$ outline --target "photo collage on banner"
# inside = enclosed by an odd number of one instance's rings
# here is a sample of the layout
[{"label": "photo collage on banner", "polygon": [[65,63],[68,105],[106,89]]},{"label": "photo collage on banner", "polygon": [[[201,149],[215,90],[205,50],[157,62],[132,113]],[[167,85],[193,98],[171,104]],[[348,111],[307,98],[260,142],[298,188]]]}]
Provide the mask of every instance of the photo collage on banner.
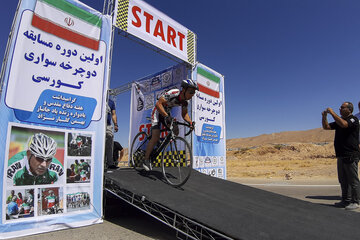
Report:
[{"label": "photo collage on banner", "polygon": [[206,174],[219,178],[226,179],[226,148],[225,125],[225,109],[224,86],[224,77],[220,74],[202,64],[198,64],[193,72],[193,79],[197,82],[199,89],[194,97],[193,106],[193,111],[194,121],[196,122],[195,135],[193,139],[194,169]]},{"label": "photo collage on banner", "polygon": [[[18,236],[70,227],[77,227],[102,222],[102,189],[93,186],[102,186],[105,131],[105,108],[107,88],[109,79],[108,74],[112,25],[112,19],[76,0],[21,0],[9,43],[9,54],[7,58],[0,104],[1,115],[0,120],[0,161],[4,170],[0,171],[1,185],[1,215],[0,238]],[[42,221],[41,228],[37,225]]]},{"label": "photo collage on banner", "polygon": [[[43,216],[53,214],[61,214],[69,212],[89,210],[92,196],[92,173],[91,163],[93,160],[93,151],[92,142],[94,138],[94,133],[83,133],[56,131],[45,128],[30,128],[26,125],[18,124],[10,124],[8,140],[9,139],[6,174],[6,182],[5,186],[6,192],[5,196],[7,204],[3,210],[6,214],[5,221],[16,221],[20,219]],[[41,141],[47,141],[50,153],[46,156],[41,148]],[[49,157],[44,161],[38,159],[43,157]]]}]

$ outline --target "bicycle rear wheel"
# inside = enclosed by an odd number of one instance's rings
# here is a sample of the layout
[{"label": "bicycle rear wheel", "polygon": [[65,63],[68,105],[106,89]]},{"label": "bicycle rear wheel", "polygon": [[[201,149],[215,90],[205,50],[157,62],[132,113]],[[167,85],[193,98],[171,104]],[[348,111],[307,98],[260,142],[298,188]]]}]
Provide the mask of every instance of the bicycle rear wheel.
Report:
[{"label": "bicycle rear wheel", "polygon": [[137,170],[139,170],[141,167],[142,169],[142,165],[143,159],[144,161],[146,147],[148,142],[149,138],[146,132],[139,132],[134,138],[131,145],[129,158],[130,156],[130,161],[131,166]]},{"label": "bicycle rear wheel", "polygon": [[192,153],[189,143],[185,139],[181,137],[177,137],[168,143],[162,152],[162,169],[163,175],[166,180],[170,185],[178,187],[184,185],[189,178],[191,173],[192,165],[193,160]]}]

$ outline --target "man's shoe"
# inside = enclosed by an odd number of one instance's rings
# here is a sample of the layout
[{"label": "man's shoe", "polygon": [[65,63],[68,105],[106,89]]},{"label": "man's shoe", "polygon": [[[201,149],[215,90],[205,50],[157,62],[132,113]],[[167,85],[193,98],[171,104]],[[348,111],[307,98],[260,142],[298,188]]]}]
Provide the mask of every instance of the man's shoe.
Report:
[{"label": "man's shoe", "polygon": [[350,203],[345,201],[342,201],[338,202],[334,204],[335,206],[336,207],[340,208],[344,208],[348,206]]},{"label": "man's shoe", "polygon": [[144,160],[143,164],[142,164],[144,169],[147,171],[151,171],[152,169],[151,163],[150,160]]},{"label": "man's shoe", "polygon": [[345,207],[345,210],[354,210],[359,208],[359,204],[355,203],[353,203],[349,204],[349,205]]}]

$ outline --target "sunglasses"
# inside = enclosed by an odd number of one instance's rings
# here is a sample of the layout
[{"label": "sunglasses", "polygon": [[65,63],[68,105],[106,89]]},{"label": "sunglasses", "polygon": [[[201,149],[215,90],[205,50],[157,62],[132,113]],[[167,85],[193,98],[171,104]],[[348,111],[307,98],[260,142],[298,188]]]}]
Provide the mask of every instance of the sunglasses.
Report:
[{"label": "sunglasses", "polygon": [[35,155],[31,155],[34,156],[37,161],[40,162],[44,162],[44,160],[47,164],[48,163],[52,161],[52,158],[46,158],[36,157]]}]

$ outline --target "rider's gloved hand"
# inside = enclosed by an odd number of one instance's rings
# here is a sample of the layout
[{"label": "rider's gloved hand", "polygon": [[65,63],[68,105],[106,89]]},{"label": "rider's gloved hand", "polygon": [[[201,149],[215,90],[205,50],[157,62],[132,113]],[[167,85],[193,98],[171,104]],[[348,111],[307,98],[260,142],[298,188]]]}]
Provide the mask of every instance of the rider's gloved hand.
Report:
[{"label": "rider's gloved hand", "polygon": [[190,129],[193,130],[194,130],[195,126],[195,122],[194,121],[188,124],[190,124]]},{"label": "rider's gloved hand", "polygon": [[171,123],[173,119],[171,116],[166,116],[164,119],[166,125],[169,126]]}]

